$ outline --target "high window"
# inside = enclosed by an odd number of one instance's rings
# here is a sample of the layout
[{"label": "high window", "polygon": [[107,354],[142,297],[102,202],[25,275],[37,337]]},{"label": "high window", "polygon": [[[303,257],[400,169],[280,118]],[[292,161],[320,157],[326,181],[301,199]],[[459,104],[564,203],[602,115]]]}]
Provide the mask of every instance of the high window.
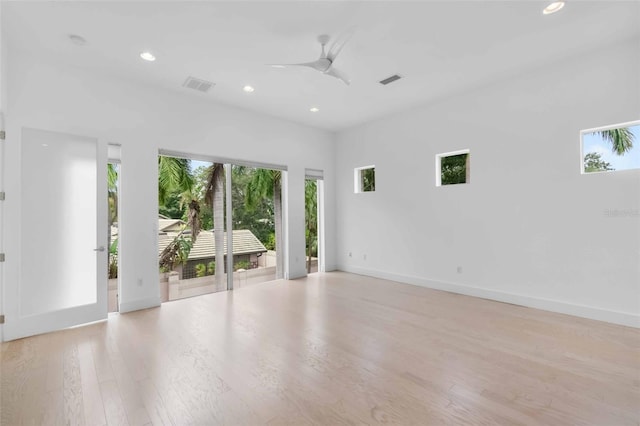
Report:
[{"label": "high window", "polygon": [[640,121],[584,130],[581,133],[581,170],[584,174],[588,173],[607,172],[634,169],[640,169]]}]

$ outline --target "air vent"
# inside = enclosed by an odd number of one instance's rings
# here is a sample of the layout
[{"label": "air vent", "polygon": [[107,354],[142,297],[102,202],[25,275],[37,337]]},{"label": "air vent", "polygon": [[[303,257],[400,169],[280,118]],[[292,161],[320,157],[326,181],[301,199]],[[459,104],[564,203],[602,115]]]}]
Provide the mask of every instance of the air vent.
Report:
[{"label": "air vent", "polygon": [[203,80],[192,77],[188,77],[183,84],[183,87],[189,88],[195,90],[206,93],[215,85],[213,82]]},{"label": "air vent", "polygon": [[383,85],[387,85],[400,79],[402,77],[396,74],[382,80],[379,83]]}]

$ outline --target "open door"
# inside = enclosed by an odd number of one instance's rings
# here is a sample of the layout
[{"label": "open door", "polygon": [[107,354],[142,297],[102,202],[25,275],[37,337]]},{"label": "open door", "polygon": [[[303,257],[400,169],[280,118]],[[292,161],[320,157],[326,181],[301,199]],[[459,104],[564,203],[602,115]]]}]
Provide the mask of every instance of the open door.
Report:
[{"label": "open door", "polygon": [[20,282],[8,282],[6,295],[7,319],[4,330],[6,341],[107,318],[107,279],[106,275],[108,250],[107,233],[107,211],[106,144],[96,139],[32,129],[23,129],[21,141],[20,204],[21,223],[19,257]]}]

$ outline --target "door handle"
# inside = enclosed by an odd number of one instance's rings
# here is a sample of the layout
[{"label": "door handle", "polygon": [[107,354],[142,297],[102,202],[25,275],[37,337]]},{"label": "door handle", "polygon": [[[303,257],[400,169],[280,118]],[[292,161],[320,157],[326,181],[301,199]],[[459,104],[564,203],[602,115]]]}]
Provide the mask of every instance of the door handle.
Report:
[{"label": "door handle", "polygon": [[99,252],[104,252],[105,250],[104,246],[101,246],[95,249],[92,250]]}]

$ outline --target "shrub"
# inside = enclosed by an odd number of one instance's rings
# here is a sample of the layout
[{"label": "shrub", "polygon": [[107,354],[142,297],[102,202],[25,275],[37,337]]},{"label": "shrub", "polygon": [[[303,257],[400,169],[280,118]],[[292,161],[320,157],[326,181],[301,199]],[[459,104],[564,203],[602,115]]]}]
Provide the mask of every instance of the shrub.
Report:
[{"label": "shrub", "polygon": [[266,243],[264,244],[268,251],[269,250],[275,250],[276,248],[276,246],[275,233],[270,233],[269,237]]},{"label": "shrub", "polygon": [[206,271],[207,269],[205,264],[203,263],[202,263],[195,265],[196,278],[197,277],[203,277],[206,275]]},{"label": "shrub", "polygon": [[236,271],[240,269],[245,269],[245,270],[249,269],[250,265],[250,262],[245,260],[241,261],[239,261],[235,263],[234,267],[234,271]]},{"label": "shrub", "polygon": [[215,261],[212,261],[207,264],[207,275],[215,275],[216,265]]}]

